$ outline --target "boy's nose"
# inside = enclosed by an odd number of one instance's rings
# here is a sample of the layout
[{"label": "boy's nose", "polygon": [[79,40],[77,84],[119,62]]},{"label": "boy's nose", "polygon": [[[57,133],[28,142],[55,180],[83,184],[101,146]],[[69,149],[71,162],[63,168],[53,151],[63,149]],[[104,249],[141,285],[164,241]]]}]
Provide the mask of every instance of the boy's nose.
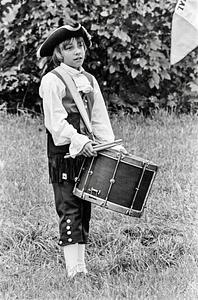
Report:
[{"label": "boy's nose", "polygon": [[81,50],[79,47],[75,47],[75,53],[79,53]]}]

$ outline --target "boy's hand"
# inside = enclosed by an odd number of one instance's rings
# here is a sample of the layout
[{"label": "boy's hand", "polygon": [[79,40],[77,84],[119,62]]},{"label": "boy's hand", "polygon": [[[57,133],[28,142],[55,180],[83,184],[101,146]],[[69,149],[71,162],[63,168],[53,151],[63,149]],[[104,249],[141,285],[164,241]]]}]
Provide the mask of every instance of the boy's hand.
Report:
[{"label": "boy's hand", "polygon": [[97,155],[97,153],[93,148],[91,140],[90,142],[86,143],[83,148],[78,154],[78,155],[82,155],[86,157],[98,156]]},{"label": "boy's hand", "polygon": [[111,148],[111,149],[121,152],[125,155],[129,154],[128,153],[128,152],[123,145],[117,145]]}]

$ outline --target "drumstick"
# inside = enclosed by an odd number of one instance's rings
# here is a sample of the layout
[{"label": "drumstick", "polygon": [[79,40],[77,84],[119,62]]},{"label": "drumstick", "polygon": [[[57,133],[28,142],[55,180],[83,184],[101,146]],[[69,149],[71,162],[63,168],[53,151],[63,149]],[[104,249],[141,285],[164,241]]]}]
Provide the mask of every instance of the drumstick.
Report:
[{"label": "drumstick", "polygon": [[95,151],[99,151],[107,149],[112,147],[116,145],[121,143],[122,141],[120,138],[119,140],[115,140],[117,141],[101,144],[100,144],[93,146],[93,148]]},{"label": "drumstick", "polygon": [[[98,145],[93,146],[94,151],[99,151],[107,149],[117,145],[118,143],[119,145],[122,141],[122,139],[118,139],[118,140],[113,141],[115,142],[111,142],[100,144],[96,144]],[[69,158],[72,156],[68,153],[63,157],[65,158]]]}]

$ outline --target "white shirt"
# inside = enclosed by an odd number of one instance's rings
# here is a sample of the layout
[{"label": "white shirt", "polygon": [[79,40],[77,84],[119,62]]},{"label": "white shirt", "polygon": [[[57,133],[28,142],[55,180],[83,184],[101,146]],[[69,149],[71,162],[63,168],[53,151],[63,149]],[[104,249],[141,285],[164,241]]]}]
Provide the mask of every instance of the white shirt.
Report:
[{"label": "white shirt", "polygon": [[[68,114],[62,103],[63,98],[66,94],[66,89],[64,83],[53,73],[49,72],[42,78],[39,93],[43,100],[44,118],[44,122],[46,127],[52,135],[55,145],[58,146],[70,144],[70,154],[73,158],[78,154],[89,140],[87,136],[77,133],[77,130],[70,124],[66,121]],[[94,101],[91,118],[91,125],[94,136],[98,142],[110,142],[114,141],[114,136],[105,103],[97,81],[93,76],[93,85]],[[82,91],[90,88],[90,84],[87,78],[82,72],[83,68],[79,71],[61,62],[60,68],[71,75],[76,85],[78,91]]]}]

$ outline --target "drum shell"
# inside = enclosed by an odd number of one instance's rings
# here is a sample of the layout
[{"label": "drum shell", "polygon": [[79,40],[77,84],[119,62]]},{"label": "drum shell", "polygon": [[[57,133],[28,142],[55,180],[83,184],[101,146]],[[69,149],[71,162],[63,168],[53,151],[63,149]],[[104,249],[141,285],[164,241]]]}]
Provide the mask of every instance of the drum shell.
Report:
[{"label": "drum shell", "polygon": [[141,216],[146,203],[147,198],[156,174],[158,168],[157,165],[148,161],[133,155],[123,155],[119,152],[111,150],[104,150],[99,152],[97,157],[94,157],[85,159],[76,182],[73,193],[77,196],[83,199],[110,209],[111,210],[137,217]]}]

